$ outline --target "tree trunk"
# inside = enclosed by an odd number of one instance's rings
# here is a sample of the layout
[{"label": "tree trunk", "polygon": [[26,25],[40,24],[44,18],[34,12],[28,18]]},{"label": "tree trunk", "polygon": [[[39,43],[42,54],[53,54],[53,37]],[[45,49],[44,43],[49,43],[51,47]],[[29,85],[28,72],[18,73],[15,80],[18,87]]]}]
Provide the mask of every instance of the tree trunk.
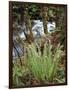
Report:
[{"label": "tree trunk", "polygon": [[42,17],[44,28],[44,33],[47,34],[48,33],[47,29],[48,17],[47,13],[48,11],[48,7],[44,6],[42,6],[41,11]]},{"label": "tree trunk", "polygon": [[[26,32],[28,33],[26,39],[27,41],[31,43],[34,39],[33,37],[32,28],[30,17],[28,13],[28,7],[29,7],[26,3],[24,6],[25,9],[24,14],[24,20],[26,27]],[[27,37],[28,37],[28,38],[27,39]]]}]

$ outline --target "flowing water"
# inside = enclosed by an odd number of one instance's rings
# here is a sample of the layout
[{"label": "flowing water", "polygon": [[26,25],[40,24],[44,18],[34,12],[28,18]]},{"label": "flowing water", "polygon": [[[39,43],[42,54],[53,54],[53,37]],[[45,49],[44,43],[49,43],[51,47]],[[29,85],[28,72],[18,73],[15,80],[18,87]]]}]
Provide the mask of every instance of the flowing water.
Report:
[{"label": "flowing water", "polygon": [[[43,35],[44,35],[44,31],[43,22],[39,20],[33,20],[32,33],[33,31],[34,38],[37,38]],[[15,46],[15,48],[13,48],[13,59],[16,59],[18,55],[18,52],[21,57],[23,54],[23,52],[24,48],[19,44],[20,43],[16,41],[17,33],[13,33],[13,42]],[[18,25],[18,29],[19,28],[18,34],[21,39],[21,40],[25,40],[26,38],[23,31],[24,30],[26,29],[25,25],[22,26]],[[55,22],[48,22],[47,27],[48,33],[50,33],[55,30],[56,26]],[[28,33],[27,31],[26,33]]]}]

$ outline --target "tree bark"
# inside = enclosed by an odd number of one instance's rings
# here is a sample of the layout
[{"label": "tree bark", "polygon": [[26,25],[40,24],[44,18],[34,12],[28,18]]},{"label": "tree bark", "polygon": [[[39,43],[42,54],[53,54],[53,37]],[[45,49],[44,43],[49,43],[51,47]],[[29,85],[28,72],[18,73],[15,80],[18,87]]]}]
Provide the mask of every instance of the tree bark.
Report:
[{"label": "tree bark", "polygon": [[26,26],[27,34],[28,32],[26,39],[28,42],[28,43],[32,43],[34,40],[32,30],[31,20],[29,14],[28,13],[28,9],[29,7],[26,3],[24,6],[25,9],[24,14],[24,21]]},{"label": "tree bark", "polygon": [[47,13],[48,11],[48,7],[44,6],[42,6],[41,9],[42,18],[44,27],[44,33],[47,34],[48,33],[47,29],[48,17]]}]

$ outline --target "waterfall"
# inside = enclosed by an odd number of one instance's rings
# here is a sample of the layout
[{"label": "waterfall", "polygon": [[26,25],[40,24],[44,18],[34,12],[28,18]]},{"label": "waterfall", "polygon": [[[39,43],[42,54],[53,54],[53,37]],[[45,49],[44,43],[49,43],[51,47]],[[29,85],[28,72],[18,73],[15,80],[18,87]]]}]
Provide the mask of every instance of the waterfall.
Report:
[{"label": "waterfall", "polygon": [[[44,32],[43,22],[39,20],[33,20],[33,22],[32,31],[35,38],[37,38],[41,36],[45,35]],[[18,33],[20,38],[24,40],[27,38],[25,36],[23,30],[26,30],[25,24],[23,24],[23,26],[18,25],[17,28],[18,26],[19,30],[18,32],[20,33]],[[48,33],[50,33],[55,30],[56,26],[55,22],[48,22],[47,27]],[[18,45],[16,45],[16,47],[20,54],[22,53],[21,49],[19,48],[23,48]],[[16,58],[17,56],[17,54],[14,48],[13,51],[13,57]],[[16,35],[14,33],[13,35],[13,40],[17,39],[16,38]]]}]

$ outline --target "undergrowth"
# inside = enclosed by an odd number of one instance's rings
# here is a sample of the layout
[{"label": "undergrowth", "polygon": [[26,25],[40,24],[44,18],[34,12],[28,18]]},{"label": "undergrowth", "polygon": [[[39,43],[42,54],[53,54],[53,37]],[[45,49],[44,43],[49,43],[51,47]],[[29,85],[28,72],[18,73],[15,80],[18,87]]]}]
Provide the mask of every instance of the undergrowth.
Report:
[{"label": "undergrowth", "polygon": [[[46,44],[48,43],[44,44],[44,46],[43,55],[41,52],[40,47],[37,47],[37,49],[36,48],[36,44],[29,45],[28,50],[27,48],[28,52],[28,56],[27,61],[28,67],[29,69],[38,80],[42,81],[46,81],[46,80],[51,82],[52,80],[53,82],[54,77],[56,77],[57,72],[59,63],[60,63],[61,56],[62,52],[61,48],[63,47],[59,45],[61,44],[58,44],[56,48],[54,49],[54,53],[52,53],[52,45],[50,43]],[[37,50],[38,48],[38,51]]]}]

